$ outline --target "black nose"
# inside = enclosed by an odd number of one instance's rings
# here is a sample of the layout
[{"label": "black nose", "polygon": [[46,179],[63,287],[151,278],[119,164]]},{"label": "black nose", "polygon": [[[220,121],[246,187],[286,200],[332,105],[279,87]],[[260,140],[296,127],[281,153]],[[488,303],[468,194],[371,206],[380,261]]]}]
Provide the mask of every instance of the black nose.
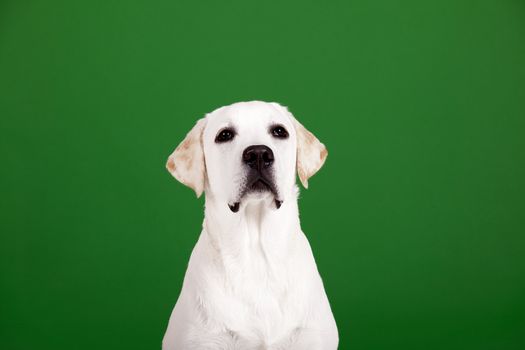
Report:
[{"label": "black nose", "polygon": [[245,149],[242,156],[243,162],[251,168],[259,170],[270,167],[274,161],[274,156],[272,150],[268,147],[264,145],[252,145]]}]

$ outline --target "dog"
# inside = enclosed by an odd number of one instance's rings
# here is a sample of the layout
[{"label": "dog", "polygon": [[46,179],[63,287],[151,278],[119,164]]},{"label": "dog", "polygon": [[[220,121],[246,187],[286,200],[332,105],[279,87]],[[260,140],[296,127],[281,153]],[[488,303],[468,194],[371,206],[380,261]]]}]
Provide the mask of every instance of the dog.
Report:
[{"label": "dog", "polygon": [[205,192],[205,214],[202,231],[191,254],[180,295],[172,312],[162,344],[162,350],[213,349],[332,350],[338,347],[338,332],[328,299],[309,244],[300,226],[297,201],[299,190],[296,184],[296,173],[305,188],[308,188],[308,179],[322,167],[327,156],[326,147],[292,115],[285,106],[273,102],[252,101],[236,103],[219,108],[200,119],[168,159],[166,167],[177,180],[194,190],[198,197]]}]

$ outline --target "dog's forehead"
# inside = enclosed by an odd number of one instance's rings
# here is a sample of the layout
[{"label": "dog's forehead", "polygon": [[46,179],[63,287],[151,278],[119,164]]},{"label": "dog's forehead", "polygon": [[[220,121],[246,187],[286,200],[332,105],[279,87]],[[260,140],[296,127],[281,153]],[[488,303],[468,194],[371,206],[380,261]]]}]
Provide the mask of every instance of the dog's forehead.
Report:
[{"label": "dog's forehead", "polygon": [[220,108],[208,114],[208,127],[215,131],[224,127],[231,127],[239,129],[253,129],[262,127],[266,127],[271,124],[282,124],[286,126],[290,126],[290,121],[286,114],[282,110],[283,108],[270,103],[255,101],[249,102],[242,102]]}]

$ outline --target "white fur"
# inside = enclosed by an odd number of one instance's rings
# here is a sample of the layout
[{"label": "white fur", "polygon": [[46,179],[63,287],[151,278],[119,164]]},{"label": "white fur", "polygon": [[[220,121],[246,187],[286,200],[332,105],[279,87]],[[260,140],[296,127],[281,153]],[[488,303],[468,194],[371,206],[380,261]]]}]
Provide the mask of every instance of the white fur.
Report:
[{"label": "white fur", "polygon": [[[287,109],[275,103],[254,101],[238,103],[218,109],[201,119],[170,157],[167,165],[168,169],[177,179],[195,190],[198,196],[205,189],[205,217],[202,231],[190,259],[180,295],[171,316],[163,341],[163,350],[210,349],[270,349],[325,350],[338,349],[338,333],[328,300],[308,242],[300,227],[297,202],[298,188],[295,183],[296,167],[303,185],[322,165],[326,157],[326,148],[295,119]],[[269,192],[250,194],[240,199],[245,173],[241,160],[242,150],[251,145],[267,145],[274,153],[275,182],[282,205],[278,210],[274,203],[274,195]],[[218,144],[214,142],[217,132],[226,126],[234,127],[238,133],[230,143]],[[268,131],[269,126],[276,123],[283,125],[289,133],[289,139],[275,139]],[[227,205],[241,201],[239,212],[233,213]]]}]

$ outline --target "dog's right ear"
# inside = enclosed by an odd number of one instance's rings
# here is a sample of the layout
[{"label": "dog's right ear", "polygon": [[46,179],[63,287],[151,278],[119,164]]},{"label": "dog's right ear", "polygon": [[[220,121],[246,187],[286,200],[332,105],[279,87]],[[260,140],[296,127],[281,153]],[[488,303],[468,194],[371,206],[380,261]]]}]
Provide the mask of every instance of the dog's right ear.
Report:
[{"label": "dog's right ear", "polygon": [[205,166],[204,153],[202,143],[202,136],[204,128],[206,124],[206,119],[202,117],[196,124],[169,157],[166,166],[167,170],[179,181],[185,185],[193,189],[199,198],[204,190],[205,178]]}]

